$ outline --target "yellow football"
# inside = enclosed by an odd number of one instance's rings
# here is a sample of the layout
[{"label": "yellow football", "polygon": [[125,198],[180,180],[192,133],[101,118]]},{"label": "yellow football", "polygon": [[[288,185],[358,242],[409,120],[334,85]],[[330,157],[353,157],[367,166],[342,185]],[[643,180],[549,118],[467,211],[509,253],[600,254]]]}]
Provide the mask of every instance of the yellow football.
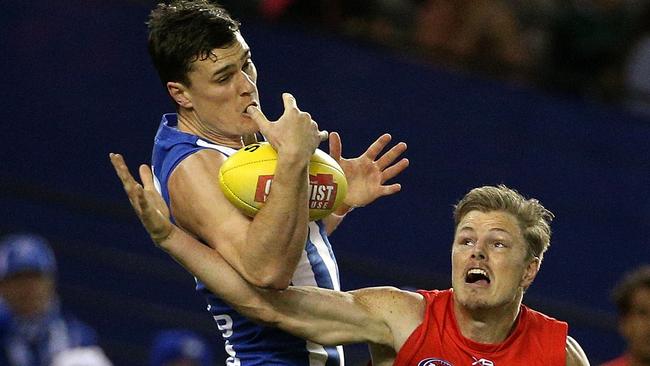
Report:
[{"label": "yellow football", "polygon": [[[219,172],[219,184],[224,194],[230,202],[248,216],[253,217],[264,204],[271,189],[277,161],[277,153],[267,141],[248,145],[229,157],[222,165]],[[344,201],[347,191],[347,181],[343,171],[338,163],[331,157],[318,148],[310,159],[309,174],[309,216],[311,221],[321,219],[329,214],[334,210]]]}]

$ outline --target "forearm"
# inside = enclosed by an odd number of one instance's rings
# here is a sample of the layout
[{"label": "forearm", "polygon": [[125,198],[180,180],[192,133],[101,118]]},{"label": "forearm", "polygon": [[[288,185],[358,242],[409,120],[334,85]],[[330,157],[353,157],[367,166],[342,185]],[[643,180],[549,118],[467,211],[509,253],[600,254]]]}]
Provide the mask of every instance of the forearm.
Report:
[{"label": "forearm", "polygon": [[308,162],[303,161],[297,162],[280,157],[277,165],[270,192],[264,205],[256,215],[248,229],[246,248],[247,266],[258,273],[260,278],[258,286],[276,288],[282,289],[288,286],[301,256],[307,239],[309,218],[308,197],[309,180],[308,173]]},{"label": "forearm", "polygon": [[337,345],[355,343],[365,343],[390,344],[390,331],[387,325],[380,319],[352,293],[329,290],[315,287],[296,287],[292,286],[285,290],[276,292],[267,298],[274,310],[271,324],[299,337],[324,345]]},{"label": "forearm", "polygon": [[[252,285],[220,255],[218,251],[201,243],[178,227],[173,226],[170,234],[163,239],[156,241],[157,245],[194,276],[206,285],[214,294],[235,307],[239,310],[244,309],[257,308],[252,304],[261,303],[260,289]],[[256,311],[251,309],[244,315],[254,320],[263,321],[264,317],[262,311]]]},{"label": "forearm", "polygon": [[370,311],[353,294],[311,287],[290,287],[284,290],[260,289],[250,284],[221,257],[217,251],[202,244],[178,228],[174,228],[171,235],[157,244],[197,278],[206,285],[208,289],[225,301],[244,316],[254,321],[277,327],[297,336],[322,344],[334,345],[361,342],[386,343],[381,341],[388,333],[388,327],[372,316]]}]

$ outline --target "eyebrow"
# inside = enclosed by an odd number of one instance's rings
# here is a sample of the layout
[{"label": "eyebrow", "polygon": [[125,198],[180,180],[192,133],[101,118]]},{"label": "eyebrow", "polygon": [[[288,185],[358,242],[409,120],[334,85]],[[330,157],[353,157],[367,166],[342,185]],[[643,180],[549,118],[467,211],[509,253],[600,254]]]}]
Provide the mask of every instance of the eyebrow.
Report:
[{"label": "eyebrow", "polygon": [[[231,63],[226,65],[215,71],[212,75],[212,77],[214,77],[227,71],[230,69],[235,67],[235,65]],[[240,62],[251,57],[251,53],[250,49],[246,49],[244,53],[240,58]]]},{"label": "eyebrow", "polygon": [[[512,234],[508,231],[504,229],[498,228],[493,228],[488,231],[490,232],[499,232],[504,233],[510,236],[512,236]],[[467,231],[475,232],[474,228],[473,228],[469,226],[462,226],[458,231],[458,232]]]}]

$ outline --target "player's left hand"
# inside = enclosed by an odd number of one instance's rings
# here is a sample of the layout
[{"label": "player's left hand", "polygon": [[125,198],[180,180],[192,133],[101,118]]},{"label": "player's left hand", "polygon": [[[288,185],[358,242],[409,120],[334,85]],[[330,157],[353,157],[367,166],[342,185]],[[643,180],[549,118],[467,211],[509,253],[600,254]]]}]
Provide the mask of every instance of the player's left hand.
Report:
[{"label": "player's left hand", "polygon": [[139,168],[139,172],[143,185],[137,182],[131,174],[122,156],[118,154],[111,153],[109,156],[116,173],[120,179],[131,204],[138,217],[154,242],[159,245],[170,236],[175,227],[172,224],[169,219],[170,215],[169,210],[161,195],[156,191],[153,180],[153,175],[149,166],[143,164]]},{"label": "player's left hand", "polygon": [[407,145],[403,142],[398,143],[385,153],[380,156],[382,151],[392,139],[391,135],[385,133],[372,143],[362,155],[356,158],[348,159],[341,157],[342,147],[341,139],[338,133],[332,132],[329,138],[329,154],[339,163],[345,174],[348,184],[348,191],[344,203],[346,211],[351,208],[364,206],[383,196],[395,194],[401,190],[401,185],[397,183],[384,185],[385,182],[395,177],[408,167],[409,161],[406,157],[394,162],[407,150]]}]

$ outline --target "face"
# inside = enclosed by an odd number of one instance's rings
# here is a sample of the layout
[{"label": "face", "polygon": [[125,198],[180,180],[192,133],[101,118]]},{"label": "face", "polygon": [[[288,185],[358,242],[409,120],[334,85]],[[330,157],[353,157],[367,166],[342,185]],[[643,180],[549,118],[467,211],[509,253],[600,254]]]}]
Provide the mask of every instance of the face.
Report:
[{"label": "face", "polygon": [[188,74],[190,85],[172,82],[168,83],[168,90],[181,107],[179,112],[182,118],[188,119],[200,126],[202,134],[212,137],[236,139],[243,135],[252,133],[258,130],[257,126],[246,112],[246,108],[252,104],[259,106],[258,90],[256,85],[257,77],[257,71],[252,61],[249,47],[241,35],[236,32],[236,40],[226,48],[217,48],[212,50],[210,56],[204,60],[198,60],[192,63],[192,69]]},{"label": "face", "polygon": [[471,309],[495,308],[506,305],[518,306],[524,289],[530,285],[538,270],[538,261],[527,257],[527,247],[516,219],[513,215],[500,211],[493,211],[485,213],[478,211],[470,211],[461,220],[456,230],[452,251],[452,283],[456,304]]},{"label": "face", "polygon": [[28,318],[40,315],[46,312],[55,296],[55,284],[52,276],[34,272],[26,272],[13,275],[0,282],[0,294],[6,301],[13,312],[21,317]]},{"label": "face", "polygon": [[622,334],[627,341],[629,352],[637,358],[646,362],[650,362],[650,288],[639,288],[634,294],[632,298],[631,305],[629,313],[620,319],[620,329]]}]

